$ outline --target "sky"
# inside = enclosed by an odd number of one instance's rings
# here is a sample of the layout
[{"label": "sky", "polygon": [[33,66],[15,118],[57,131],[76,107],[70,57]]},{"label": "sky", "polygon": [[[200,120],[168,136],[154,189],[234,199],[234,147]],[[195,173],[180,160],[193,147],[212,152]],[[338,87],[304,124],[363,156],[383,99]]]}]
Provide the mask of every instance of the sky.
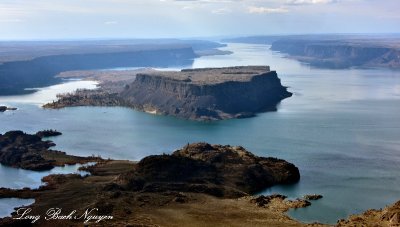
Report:
[{"label": "sky", "polygon": [[400,33],[400,0],[0,0],[0,40],[100,39],[113,38],[182,38],[224,36],[270,35],[279,34],[364,33]]}]

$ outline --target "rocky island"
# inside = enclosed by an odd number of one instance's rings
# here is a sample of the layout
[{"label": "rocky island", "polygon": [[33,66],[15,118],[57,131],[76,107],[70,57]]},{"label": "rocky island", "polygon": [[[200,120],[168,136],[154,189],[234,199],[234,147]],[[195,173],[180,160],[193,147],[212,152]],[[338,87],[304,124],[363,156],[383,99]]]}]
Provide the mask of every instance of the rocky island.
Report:
[{"label": "rocky island", "polygon": [[[186,119],[197,120],[217,120],[235,118],[251,117],[260,112],[269,111],[275,111],[278,103],[282,100],[292,95],[281,83],[275,71],[271,71],[268,66],[245,66],[243,67],[211,68],[197,69],[188,69],[177,72],[173,71],[159,71],[151,70],[147,72],[136,74],[135,80],[131,83],[120,85],[121,89],[100,89],[92,91],[82,90],[72,94],[61,95],[58,101],[44,105],[45,108],[61,108],[71,106],[83,106],[87,105],[102,106],[123,106],[132,107],[139,110],[155,114],[170,115]],[[111,87],[106,83],[103,87]]]},{"label": "rocky island", "polygon": [[8,110],[16,110],[18,109],[14,107],[0,106],[0,112],[4,112]]}]

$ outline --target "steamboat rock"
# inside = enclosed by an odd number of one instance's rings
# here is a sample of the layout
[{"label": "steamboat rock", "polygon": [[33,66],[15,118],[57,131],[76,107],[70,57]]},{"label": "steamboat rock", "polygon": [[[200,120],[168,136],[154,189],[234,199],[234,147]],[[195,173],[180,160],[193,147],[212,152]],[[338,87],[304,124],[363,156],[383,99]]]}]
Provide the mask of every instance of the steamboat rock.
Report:
[{"label": "steamboat rock", "polygon": [[199,120],[219,120],[224,119],[250,117],[260,112],[271,111],[276,111],[277,104],[282,100],[292,95],[281,83],[275,71],[271,71],[268,66],[245,66],[241,67],[214,68],[192,69],[188,69],[177,72],[173,71],[153,71],[146,73],[137,74],[136,79],[133,83],[125,87],[125,89],[120,95],[129,105],[141,110],[148,112],[165,115],[171,115],[186,119]]}]

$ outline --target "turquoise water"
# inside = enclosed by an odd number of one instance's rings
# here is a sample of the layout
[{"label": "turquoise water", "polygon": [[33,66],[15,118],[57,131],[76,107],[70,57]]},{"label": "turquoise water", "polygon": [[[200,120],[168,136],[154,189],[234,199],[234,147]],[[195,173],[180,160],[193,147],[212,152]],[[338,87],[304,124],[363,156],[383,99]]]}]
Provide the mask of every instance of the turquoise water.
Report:
[{"label": "turquoise water", "polygon": [[[289,211],[292,217],[306,222],[317,221],[328,223],[335,223],[337,219],[371,208],[383,207],[400,199],[400,71],[376,69],[323,70],[312,68],[268,50],[266,45],[230,44],[224,49],[234,51],[233,55],[207,56],[195,60],[193,67],[210,67],[240,65],[270,65],[272,69],[277,71],[283,83],[295,95],[283,101],[276,112],[263,113],[254,118],[213,122],[195,122],[168,117],[151,115],[124,108],[77,107],[58,110],[44,110],[35,105],[15,99],[8,103],[21,109],[0,114],[0,133],[15,129],[21,129],[31,133],[48,128],[53,128],[64,132],[62,136],[53,138],[59,149],[75,155],[100,155],[107,158],[138,160],[150,154],[168,153],[190,142],[206,141],[211,143],[241,145],[259,155],[283,158],[297,165],[300,169],[302,178],[298,184],[290,186],[279,186],[268,189],[263,193],[281,193],[293,198],[312,193],[323,194],[324,198],[313,203],[312,207]],[[0,104],[8,101],[2,98]]]}]

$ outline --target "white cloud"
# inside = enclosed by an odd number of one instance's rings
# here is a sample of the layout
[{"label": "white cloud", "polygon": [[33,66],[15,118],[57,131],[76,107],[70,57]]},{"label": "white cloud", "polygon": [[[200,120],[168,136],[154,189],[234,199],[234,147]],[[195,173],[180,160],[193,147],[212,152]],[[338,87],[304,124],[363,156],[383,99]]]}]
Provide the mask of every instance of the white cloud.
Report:
[{"label": "white cloud", "polygon": [[264,14],[281,13],[288,13],[289,11],[288,9],[282,8],[275,8],[261,7],[252,6],[248,7],[248,13],[255,14]]},{"label": "white cloud", "polygon": [[337,1],[338,0],[288,0],[287,2],[288,4],[297,5],[314,4],[324,4],[333,3]]},{"label": "white cloud", "polygon": [[188,6],[184,6],[183,5],[182,10],[192,10],[196,8],[195,6],[191,6],[187,5]]},{"label": "white cloud", "polygon": [[230,9],[226,8],[221,8],[213,10],[212,9],[212,13],[215,14],[226,14],[232,12]]}]

